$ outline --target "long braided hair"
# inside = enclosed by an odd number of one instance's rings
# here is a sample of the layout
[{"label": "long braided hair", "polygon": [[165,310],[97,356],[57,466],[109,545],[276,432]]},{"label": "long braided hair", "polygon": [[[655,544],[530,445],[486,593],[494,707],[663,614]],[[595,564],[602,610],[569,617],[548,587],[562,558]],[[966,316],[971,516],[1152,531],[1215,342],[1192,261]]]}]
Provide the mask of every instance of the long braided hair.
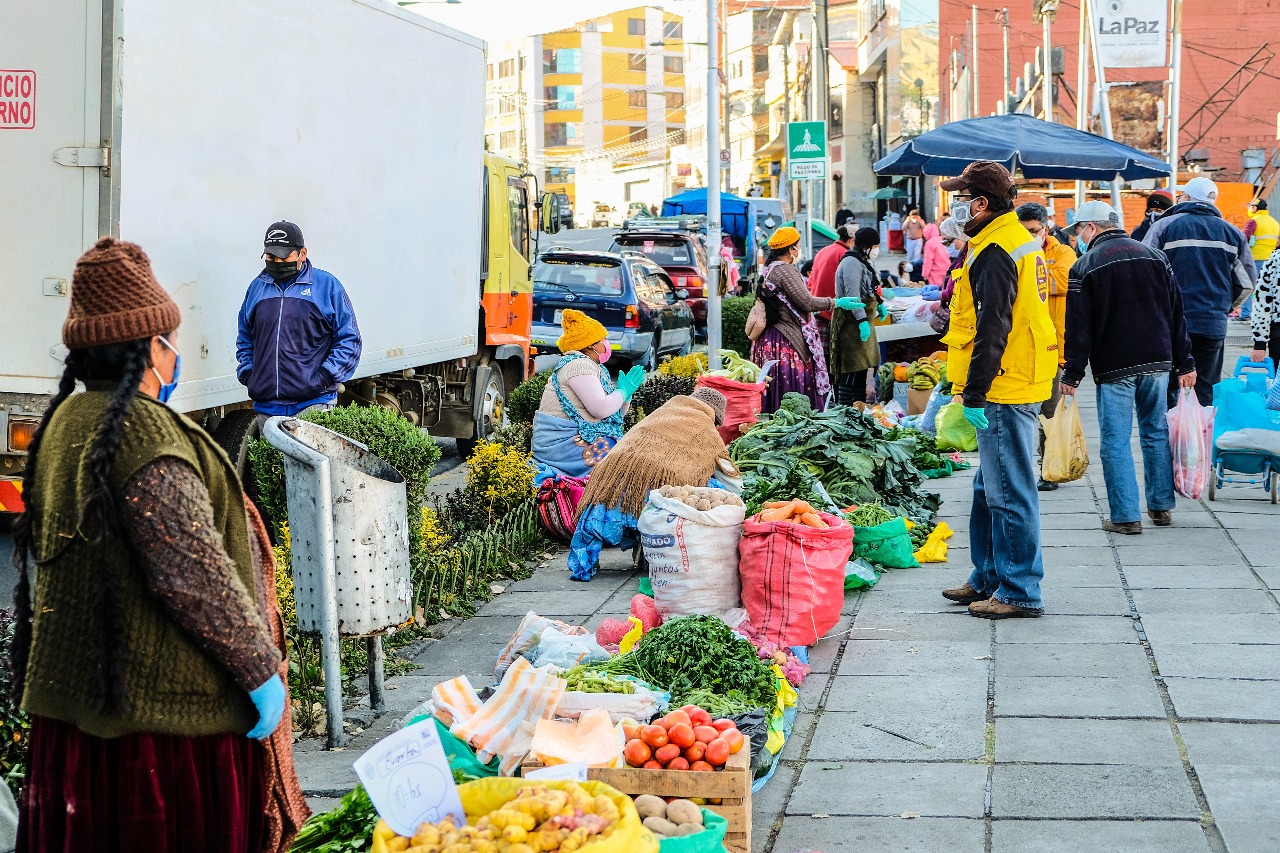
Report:
[{"label": "long braided hair", "polygon": [[124,711],[123,659],[115,651],[124,630],[120,591],[108,561],[109,543],[122,537],[117,500],[110,486],[110,473],[121,442],[124,417],[136,397],[143,374],[151,366],[150,338],[70,351],[59,386],[30,443],[22,484],[26,507],[13,526],[13,562],[20,576],[14,594],[16,621],[12,653],[15,697],[21,699],[31,645],[32,615],[29,567],[55,561],[73,540],[51,555],[37,556],[32,525],[41,495],[34,489],[41,443],[45,429],[61,404],[74,392],[77,381],[112,381],[116,383],[101,425],[88,451],[89,495],[79,514],[75,535],[90,543],[102,558],[88,618],[90,642],[89,679],[91,698],[95,712],[117,714]]}]

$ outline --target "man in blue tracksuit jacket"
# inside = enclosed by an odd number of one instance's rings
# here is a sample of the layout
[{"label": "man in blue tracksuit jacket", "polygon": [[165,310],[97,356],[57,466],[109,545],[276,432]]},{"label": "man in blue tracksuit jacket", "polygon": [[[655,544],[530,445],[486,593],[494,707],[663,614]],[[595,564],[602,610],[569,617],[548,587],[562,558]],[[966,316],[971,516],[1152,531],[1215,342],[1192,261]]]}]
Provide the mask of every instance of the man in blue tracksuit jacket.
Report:
[{"label": "man in blue tracksuit jacket", "polygon": [[294,223],[283,221],[270,225],[264,239],[264,271],[250,283],[238,317],[237,357],[239,381],[247,387],[261,424],[274,415],[292,416],[314,407],[331,408],[336,401],[338,384],[350,380],[359,362],[362,345],[353,307],[343,285],[331,274],[314,267],[308,259],[301,229]]},{"label": "man in blue tracksuit jacket", "polygon": [[[1228,314],[1250,295],[1256,283],[1257,272],[1247,240],[1240,230],[1223,219],[1215,204],[1218,193],[1216,184],[1208,178],[1196,177],[1178,191],[1178,203],[1153,222],[1142,242],[1164,252],[1178,282],[1197,375],[1195,390],[1201,406],[1212,406],[1213,386],[1221,379]],[[1176,405],[1177,381],[1171,381],[1169,387],[1169,406]],[[1134,322],[1142,322],[1143,318],[1134,317]]]}]

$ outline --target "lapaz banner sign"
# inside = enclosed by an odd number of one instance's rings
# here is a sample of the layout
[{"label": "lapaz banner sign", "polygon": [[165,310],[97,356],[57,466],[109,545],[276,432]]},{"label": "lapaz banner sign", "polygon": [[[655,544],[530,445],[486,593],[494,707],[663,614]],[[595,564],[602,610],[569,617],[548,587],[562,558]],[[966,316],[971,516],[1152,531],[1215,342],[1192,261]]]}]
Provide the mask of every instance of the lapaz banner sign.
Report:
[{"label": "lapaz banner sign", "polygon": [[1166,0],[1094,0],[1090,3],[1101,64],[1105,67],[1119,68],[1142,67],[1166,67],[1168,20]]}]

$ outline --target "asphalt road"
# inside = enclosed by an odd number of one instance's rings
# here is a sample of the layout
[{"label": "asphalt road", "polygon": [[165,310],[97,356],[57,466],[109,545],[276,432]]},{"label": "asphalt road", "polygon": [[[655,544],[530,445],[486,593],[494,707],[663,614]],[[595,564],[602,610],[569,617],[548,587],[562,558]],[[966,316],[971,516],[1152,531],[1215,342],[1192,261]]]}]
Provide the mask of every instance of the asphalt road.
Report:
[{"label": "asphalt road", "polygon": [[617,229],[565,229],[553,235],[540,235],[540,250],[545,251],[553,247],[561,246],[578,250],[607,251]]}]

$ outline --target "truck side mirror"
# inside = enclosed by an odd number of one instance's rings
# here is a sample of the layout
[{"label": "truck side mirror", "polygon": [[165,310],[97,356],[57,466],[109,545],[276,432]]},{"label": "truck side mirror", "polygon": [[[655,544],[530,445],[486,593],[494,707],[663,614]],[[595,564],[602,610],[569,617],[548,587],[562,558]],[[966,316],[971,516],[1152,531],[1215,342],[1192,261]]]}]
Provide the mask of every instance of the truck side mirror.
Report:
[{"label": "truck side mirror", "polygon": [[540,220],[540,227],[543,232],[549,234],[555,234],[559,232],[561,225],[559,210],[559,200],[555,193],[548,192],[543,194],[539,202]]}]

